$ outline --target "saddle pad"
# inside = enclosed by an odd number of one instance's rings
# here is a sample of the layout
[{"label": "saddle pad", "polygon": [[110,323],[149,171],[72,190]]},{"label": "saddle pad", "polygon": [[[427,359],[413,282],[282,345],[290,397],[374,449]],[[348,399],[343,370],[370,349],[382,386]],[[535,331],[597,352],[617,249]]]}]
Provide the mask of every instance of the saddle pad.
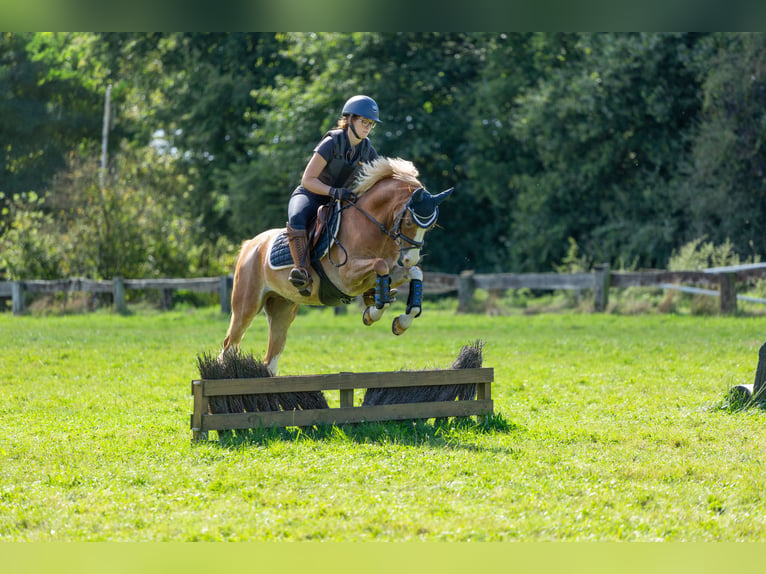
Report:
[{"label": "saddle pad", "polygon": [[272,245],[269,260],[270,266],[274,269],[279,269],[293,266],[292,257],[289,248],[289,244],[287,238],[286,231],[282,230],[277,236]]},{"label": "saddle pad", "polygon": [[[286,230],[282,230],[275,239],[271,247],[269,258],[269,263],[272,269],[280,269],[293,266],[292,258],[286,233]],[[332,244],[340,226],[340,209],[335,209],[331,220],[320,238],[316,248],[311,251],[311,260],[316,261],[322,258],[328,251]]]}]

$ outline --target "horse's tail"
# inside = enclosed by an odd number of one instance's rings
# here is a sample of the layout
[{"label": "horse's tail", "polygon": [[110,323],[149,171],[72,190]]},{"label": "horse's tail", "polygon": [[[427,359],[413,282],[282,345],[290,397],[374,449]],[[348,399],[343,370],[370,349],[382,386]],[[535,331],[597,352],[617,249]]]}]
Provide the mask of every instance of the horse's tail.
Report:
[{"label": "horse's tail", "polygon": [[246,239],[241,243],[240,248],[235,259],[235,264],[234,266],[236,270],[239,266],[240,260],[244,253],[246,247],[252,239]]},{"label": "horse's tail", "polygon": [[259,252],[263,253],[265,248],[267,254],[271,246],[273,239],[277,237],[280,232],[284,231],[284,228],[273,228],[260,233],[253,237],[245,240],[241,243],[240,248],[235,260],[235,274],[240,267],[245,264],[244,258],[249,257],[255,252]]}]

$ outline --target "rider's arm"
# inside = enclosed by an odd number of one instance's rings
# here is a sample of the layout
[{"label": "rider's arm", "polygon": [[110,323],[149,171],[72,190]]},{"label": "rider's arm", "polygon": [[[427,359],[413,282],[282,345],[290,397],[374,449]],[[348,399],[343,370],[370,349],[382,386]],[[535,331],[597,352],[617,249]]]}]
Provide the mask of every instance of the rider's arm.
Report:
[{"label": "rider's arm", "polygon": [[327,161],[318,153],[314,153],[308,163],[304,171],[301,182],[302,186],[312,192],[321,195],[329,195],[330,186],[320,181],[318,178],[327,164]]}]

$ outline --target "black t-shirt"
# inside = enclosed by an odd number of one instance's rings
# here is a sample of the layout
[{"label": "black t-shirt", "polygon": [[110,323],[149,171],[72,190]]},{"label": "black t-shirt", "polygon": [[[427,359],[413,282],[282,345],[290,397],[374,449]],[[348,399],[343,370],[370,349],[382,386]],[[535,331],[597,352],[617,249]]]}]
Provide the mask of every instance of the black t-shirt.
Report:
[{"label": "black t-shirt", "polygon": [[361,169],[363,163],[367,163],[379,157],[377,153],[367,137],[352,149],[346,131],[341,129],[330,130],[313,150],[326,160],[327,164],[318,177],[320,181],[332,187],[349,187],[353,182]]}]

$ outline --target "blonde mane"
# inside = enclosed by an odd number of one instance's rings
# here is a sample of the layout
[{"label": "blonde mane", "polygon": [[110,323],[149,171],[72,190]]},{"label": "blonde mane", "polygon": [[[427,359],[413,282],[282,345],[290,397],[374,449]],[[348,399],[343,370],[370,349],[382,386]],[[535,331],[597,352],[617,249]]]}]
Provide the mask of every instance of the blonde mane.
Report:
[{"label": "blonde mane", "polygon": [[360,173],[355,182],[353,190],[357,195],[361,195],[367,191],[376,183],[384,178],[389,177],[403,181],[414,187],[421,187],[422,185],[417,178],[419,172],[412,162],[399,158],[380,157],[365,165]]}]

